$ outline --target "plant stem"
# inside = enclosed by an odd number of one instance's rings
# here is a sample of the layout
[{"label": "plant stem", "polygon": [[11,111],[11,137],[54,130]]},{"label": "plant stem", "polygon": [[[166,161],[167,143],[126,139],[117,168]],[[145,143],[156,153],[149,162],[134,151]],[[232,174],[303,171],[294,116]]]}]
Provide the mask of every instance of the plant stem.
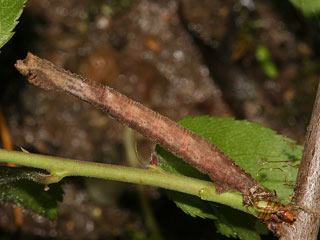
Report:
[{"label": "plant stem", "polygon": [[[220,203],[256,216],[262,211],[251,206],[247,206],[243,205],[243,199],[241,193],[232,192],[228,192],[220,194],[216,194],[214,183],[179,175],[170,174],[157,167],[152,167],[148,169],[143,169],[97,163],[69,159],[22,152],[1,150],[0,148],[0,162],[11,163],[46,170],[52,175],[48,183],[58,182],[63,178],[69,176],[81,176],[98,178],[140,184],[159,187],[197,196],[204,200]],[[265,205],[266,201],[259,201],[261,206]]]},{"label": "plant stem", "polygon": [[320,111],[320,84],[319,84],[311,118],[308,128],[306,138],[303,157],[300,165],[293,200],[293,205],[297,207],[297,221],[291,225],[283,225],[283,233],[280,239],[313,240],[317,239],[319,228],[319,222],[320,194],[320,164],[319,160],[320,156],[320,125],[319,121]]}]

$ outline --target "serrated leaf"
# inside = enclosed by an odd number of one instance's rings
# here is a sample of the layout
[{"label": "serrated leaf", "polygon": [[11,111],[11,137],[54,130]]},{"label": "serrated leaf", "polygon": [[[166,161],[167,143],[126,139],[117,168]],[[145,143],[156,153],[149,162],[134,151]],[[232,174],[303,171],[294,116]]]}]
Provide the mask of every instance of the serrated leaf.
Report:
[{"label": "serrated leaf", "polygon": [[39,174],[39,171],[25,168],[21,169],[20,168],[0,167],[0,202],[4,202],[14,204],[37,213],[41,215],[50,219],[57,219],[58,213],[58,207],[57,202],[62,200],[62,196],[63,192],[61,188],[60,184],[50,184],[49,190],[45,191],[44,185],[34,182],[36,178],[35,174]]},{"label": "serrated leaf", "polygon": [[310,16],[319,14],[320,10],[320,1],[318,0],[290,0],[290,1],[294,6],[302,11],[306,16]]},{"label": "serrated leaf", "polygon": [[[155,151],[155,155],[157,158],[159,166],[164,170],[179,175],[183,175],[196,178],[210,181],[209,177],[204,174],[200,173],[199,171],[192,167],[188,164],[175,156],[158,145],[157,144]],[[208,202],[203,201],[198,197],[173,191],[166,191],[170,199],[172,199],[179,208],[180,208],[186,213],[194,217],[207,218],[214,219],[216,218],[211,206]]]},{"label": "serrated leaf", "polygon": [[203,204],[203,202],[198,200],[200,199],[199,198],[195,196],[183,194],[181,194],[178,192],[172,191],[168,191],[169,193],[169,197],[172,198],[177,206],[187,214],[191,215],[193,217],[199,217],[203,218],[216,219],[215,215],[213,214],[212,207],[208,204]]},{"label": "serrated leaf", "polygon": [[8,42],[11,37],[13,36],[14,32],[12,32],[15,27],[18,23],[17,19],[21,16],[23,9],[26,0],[0,0],[0,49],[2,48],[4,44]]},{"label": "serrated leaf", "polygon": [[[302,156],[302,147],[296,145],[294,141],[277,134],[272,130],[261,126],[260,124],[246,121],[235,120],[232,118],[226,118],[202,116],[194,118],[190,117],[182,119],[179,123],[194,132],[204,137],[216,145],[239,165],[254,177],[256,177],[265,188],[276,191],[281,202],[285,203],[289,202],[297,174],[298,169],[297,167]],[[172,173],[186,175],[190,177],[199,178],[209,180],[207,176],[199,172],[183,161],[159,146],[156,146],[156,156],[160,167]],[[183,211],[193,216],[206,217],[202,212],[208,213],[208,202],[196,199],[190,204],[193,208],[187,209],[188,203],[184,203]],[[237,226],[229,226],[222,219],[218,228],[225,229],[223,233],[227,235],[236,233],[238,237],[242,235],[251,234],[255,231],[253,227],[248,233],[237,230]],[[179,197],[172,195],[169,191],[169,195],[173,200],[186,198],[186,194],[178,193]],[[219,217],[227,213],[222,212],[218,217],[214,208],[209,214],[219,221]],[[245,220],[239,216],[240,222]],[[219,212],[224,210],[220,207]],[[232,215],[235,216],[236,212]]]},{"label": "serrated leaf", "polygon": [[200,172],[196,169],[190,166],[189,164],[177,157],[173,154],[162,148],[161,146],[157,145],[155,150],[155,154],[158,160],[159,166],[164,170],[168,172],[174,173],[178,175],[182,175],[196,178],[210,181],[210,178],[206,175]]},{"label": "serrated leaf", "polygon": [[209,117],[208,116],[193,118],[189,117],[181,120],[179,123],[188,128],[217,145],[220,149],[230,157],[247,172],[254,177],[258,176],[258,181],[266,188],[270,190],[276,190],[279,200],[284,203],[288,203],[293,192],[299,164],[302,154],[302,147],[295,144],[294,141],[281,135],[276,134],[276,132],[268,128],[262,127],[260,124],[243,120],[236,120],[232,118]]},{"label": "serrated leaf", "polygon": [[222,235],[229,237],[237,237],[243,240],[258,240],[260,239],[255,228],[256,219],[252,216],[240,211],[231,208],[226,206],[220,206],[218,207],[214,207],[214,210],[217,217],[217,221],[214,221],[217,229]]}]

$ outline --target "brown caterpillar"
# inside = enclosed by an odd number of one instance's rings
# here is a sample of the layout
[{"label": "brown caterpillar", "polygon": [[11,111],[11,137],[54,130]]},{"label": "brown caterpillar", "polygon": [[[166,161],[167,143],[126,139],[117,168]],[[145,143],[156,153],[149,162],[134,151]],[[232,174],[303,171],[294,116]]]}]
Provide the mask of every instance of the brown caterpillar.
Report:
[{"label": "brown caterpillar", "polygon": [[270,200],[274,198],[274,194],[264,189],[252,176],[247,173],[225,154],[216,146],[207,140],[192,132],[166,117],[145,107],[139,103],[132,100],[111,88],[89,80],[58,67],[46,60],[44,60],[30,53],[29,52],[25,60],[18,60],[15,66],[21,73],[29,78],[29,82],[39,87],[49,90],[62,90],[83,100],[106,112],[120,122],[130,127],[154,142],[159,144],[179,157],[203,173],[208,174],[215,183],[217,194],[230,190],[240,191],[243,195],[243,200],[245,204],[250,205],[259,200]]}]

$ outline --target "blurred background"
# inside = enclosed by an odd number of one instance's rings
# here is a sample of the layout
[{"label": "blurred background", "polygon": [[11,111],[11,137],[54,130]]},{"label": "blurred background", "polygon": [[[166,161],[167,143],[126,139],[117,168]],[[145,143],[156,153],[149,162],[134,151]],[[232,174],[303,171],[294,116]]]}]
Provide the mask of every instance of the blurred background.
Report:
[{"label": "blurred background", "polygon": [[[210,115],[215,116],[228,116],[258,122],[303,144],[305,132],[310,116],[319,79],[320,65],[319,31],[320,21],[315,7],[306,12],[300,11],[305,1],[225,0],[46,0],[28,0],[14,36],[1,50],[0,61],[1,88],[0,93],[1,116],[11,140],[12,149],[19,150],[21,146],[31,152],[82,160],[125,165],[134,164],[127,161],[124,139],[129,136],[123,126],[91,106],[63,93],[47,92],[30,85],[15,69],[13,65],[17,59],[23,59],[29,51],[62,67],[109,86],[174,120],[178,120],[186,116]],[[135,185],[108,181],[78,178],[70,178],[63,181],[64,199],[59,205],[59,221],[51,221],[22,209],[22,221],[18,221],[11,205],[0,204],[0,239],[155,239],[148,225],[145,208],[141,207],[141,192]],[[192,218],[176,208],[161,189],[145,187],[143,193],[153,211],[153,216],[164,239],[227,239],[217,233],[212,221]],[[141,161],[148,165],[154,145],[136,133],[130,141],[136,142]],[[275,239],[270,235],[262,239]],[[2,147],[7,144],[2,138]]]}]

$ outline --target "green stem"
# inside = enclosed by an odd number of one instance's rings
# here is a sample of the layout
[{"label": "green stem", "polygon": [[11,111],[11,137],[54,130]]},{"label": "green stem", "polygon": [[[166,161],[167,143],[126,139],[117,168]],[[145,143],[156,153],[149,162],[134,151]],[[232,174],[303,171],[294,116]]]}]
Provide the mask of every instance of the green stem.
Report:
[{"label": "green stem", "polygon": [[243,205],[242,195],[240,193],[232,192],[228,192],[216,195],[214,183],[184,176],[171,174],[164,171],[157,167],[153,167],[149,169],[143,169],[105,164],[82,161],[36,154],[13,151],[11,151],[0,149],[0,162],[11,163],[24,166],[47,170],[52,176],[52,182],[56,182],[67,176],[78,176],[91,177],[140,184],[159,187],[197,196],[204,200],[211,201],[223,204],[248,213],[257,216],[261,210]]}]

